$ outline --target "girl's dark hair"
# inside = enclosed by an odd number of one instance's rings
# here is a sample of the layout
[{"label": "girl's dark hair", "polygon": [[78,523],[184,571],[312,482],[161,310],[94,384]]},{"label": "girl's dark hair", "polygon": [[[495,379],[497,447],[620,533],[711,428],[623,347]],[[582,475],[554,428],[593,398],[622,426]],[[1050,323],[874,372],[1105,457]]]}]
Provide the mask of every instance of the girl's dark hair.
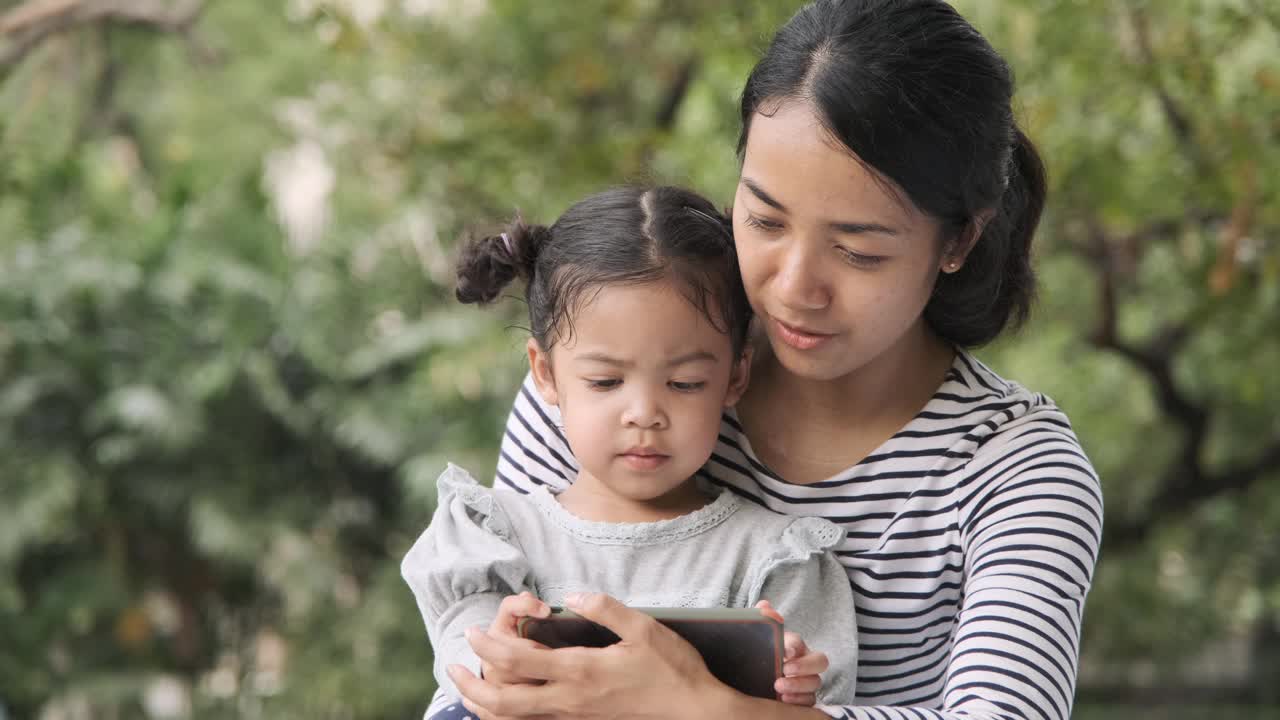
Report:
[{"label": "girl's dark hair", "polygon": [[1011,108],[1013,81],[1009,66],[982,36],[944,0],[817,0],[804,6],[778,31],[766,53],[750,75],[742,95],[739,155],[744,152],[754,114],[769,114],[789,100],[811,103],[825,129],[864,164],[899,187],[916,207],[941,221],[947,239],[953,239],[984,211],[994,211],[959,272],[940,275],[923,316],[942,338],[964,348],[983,344],[1026,319],[1034,297],[1035,279],[1030,260],[1032,238],[1045,203],[1046,185],[1044,166],[1031,140],[1017,127]]},{"label": "girl's dark hair", "polygon": [[551,227],[526,223],[517,217],[502,234],[472,238],[463,244],[457,267],[456,296],[460,302],[485,304],[496,299],[503,288],[518,277],[527,281],[525,293],[533,337],[546,350],[572,333],[572,314],[601,287],[613,283],[643,283],[672,278],[689,300],[716,328],[730,336],[735,355],[743,350],[751,314],[738,269],[729,219],[704,197],[682,188],[665,187],[620,187],[595,194],[571,206]]}]

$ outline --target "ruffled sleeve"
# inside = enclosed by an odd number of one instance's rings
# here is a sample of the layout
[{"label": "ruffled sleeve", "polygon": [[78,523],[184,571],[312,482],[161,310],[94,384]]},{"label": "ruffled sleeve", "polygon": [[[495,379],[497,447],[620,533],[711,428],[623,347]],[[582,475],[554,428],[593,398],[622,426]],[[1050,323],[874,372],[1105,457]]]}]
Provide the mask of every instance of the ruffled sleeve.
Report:
[{"label": "ruffled sleeve", "polygon": [[462,469],[450,464],[438,480],[439,504],[430,524],[405,557],[401,566],[402,575],[412,590],[424,619],[435,656],[434,671],[439,686],[456,697],[458,692],[443,670],[450,664],[462,664],[479,675],[479,661],[462,635],[468,627],[491,624],[503,597],[533,589],[528,562],[517,542],[512,524],[491,490],[479,484]]},{"label": "ruffled sleeve", "polygon": [[758,566],[749,603],[767,600],[783,615],[785,629],[800,635],[811,650],[825,653],[831,663],[818,693],[818,704],[829,706],[852,704],[855,700],[858,644],[853,592],[846,572],[831,550],[843,539],[843,529],[823,518],[796,518],[789,523]]}]

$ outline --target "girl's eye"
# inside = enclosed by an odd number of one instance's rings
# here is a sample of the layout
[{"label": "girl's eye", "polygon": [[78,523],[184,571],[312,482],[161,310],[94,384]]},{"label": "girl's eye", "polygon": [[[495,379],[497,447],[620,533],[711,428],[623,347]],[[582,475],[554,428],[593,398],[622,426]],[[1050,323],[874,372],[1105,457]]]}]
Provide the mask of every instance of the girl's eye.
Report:
[{"label": "girl's eye", "polygon": [[748,214],[745,221],[748,226],[760,229],[766,232],[775,232],[782,229],[782,224],[778,222],[756,216],[752,214]]},{"label": "girl's eye", "polygon": [[673,381],[668,384],[675,390],[681,392],[688,392],[690,393],[700,391],[705,387],[706,383],[705,381],[697,381],[689,382]]},{"label": "girl's eye", "polygon": [[886,258],[883,256],[868,255],[851,251],[842,247],[837,246],[840,253],[846,262],[856,267],[865,268],[873,268],[881,264]]},{"label": "girl's eye", "polygon": [[587,380],[588,387],[593,390],[600,391],[605,391],[616,388],[621,385],[621,379],[610,378],[604,379]]}]

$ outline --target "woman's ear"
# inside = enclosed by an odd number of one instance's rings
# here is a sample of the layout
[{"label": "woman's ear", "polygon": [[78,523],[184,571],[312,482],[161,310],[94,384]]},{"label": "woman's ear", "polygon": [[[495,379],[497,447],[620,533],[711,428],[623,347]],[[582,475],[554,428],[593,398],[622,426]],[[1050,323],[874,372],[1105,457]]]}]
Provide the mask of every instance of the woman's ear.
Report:
[{"label": "woman's ear", "polygon": [[545,402],[550,405],[558,405],[558,395],[554,375],[552,370],[550,354],[542,349],[534,338],[529,338],[527,345],[530,366],[535,384],[539,393]]},{"label": "woman's ear", "polygon": [[949,243],[947,248],[940,260],[940,271],[946,273],[953,273],[959,270],[964,264],[968,255],[979,241],[985,228],[995,214],[995,208],[989,208],[974,215],[957,236]]},{"label": "woman's ear", "polygon": [[747,346],[731,369],[730,379],[724,403],[724,407],[732,407],[740,400],[749,382],[751,362],[753,354],[752,348]]}]

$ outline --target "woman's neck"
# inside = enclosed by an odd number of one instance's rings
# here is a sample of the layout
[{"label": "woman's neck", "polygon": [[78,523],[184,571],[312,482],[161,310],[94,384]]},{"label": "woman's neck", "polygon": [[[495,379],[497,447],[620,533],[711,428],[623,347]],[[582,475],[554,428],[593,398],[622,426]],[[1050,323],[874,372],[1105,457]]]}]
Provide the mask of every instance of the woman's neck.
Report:
[{"label": "woman's neck", "polygon": [[869,363],[844,376],[828,380],[809,379],[792,374],[780,365],[766,346],[753,370],[753,383],[748,393],[757,388],[768,394],[775,406],[801,408],[807,417],[843,427],[879,424],[878,420],[888,417],[914,416],[932,396],[941,384],[954,360],[956,350],[921,324]]},{"label": "woman's neck", "polygon": [[751,442],[763,459],[791,481],[801,483],[817,481],[857,463],[914,418],[941,385],[955,357],[955,350],[922,325],[868,364],[847,375],[832,380],[815,380],[796,376],[781,366],[765,344],[753,365],[751,385],[738,409]]},{"label": "woman's neck", "polygon": [[584,470],[570,486],[556,496],[561,505],[573,515],[583,520],[599,522],[628,523],[654,522],[679,517],[700,509],[711,501],[699,488],[692,478],[663,495],[649,499],[633,499],[616,492]]}]

